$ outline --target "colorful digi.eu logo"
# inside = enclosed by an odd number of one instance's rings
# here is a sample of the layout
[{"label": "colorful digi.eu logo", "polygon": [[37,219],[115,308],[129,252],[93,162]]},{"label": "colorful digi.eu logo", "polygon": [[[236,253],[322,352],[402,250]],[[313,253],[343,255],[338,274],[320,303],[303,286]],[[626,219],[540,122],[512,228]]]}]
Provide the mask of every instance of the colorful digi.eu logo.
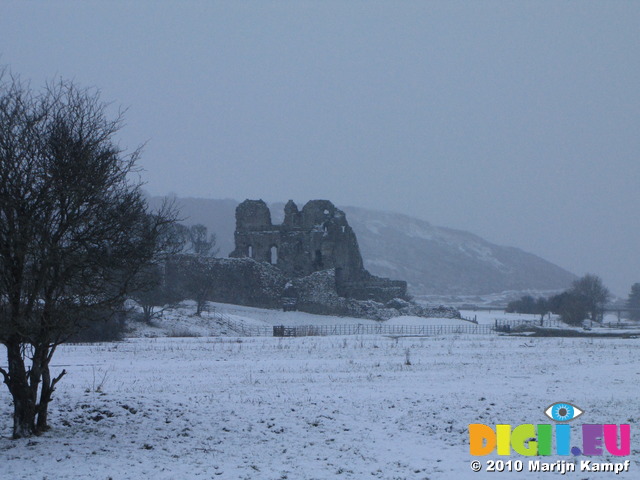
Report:
[{"label": "colorful digi.eu logo", "polygon": [[576,406],[569,403],[558,402],[551,405],[545,409],[544,413],[552,420],[559,422],[567,422],[575,419],[584,413],[581,409]]},{"label": "colorful digi.eu logo", "polygon": [[525,456],[548,456],[553,454],[553,446],[555,442],[555,455],[579,455],[596,456],[603,455],[626,456],[630,455],[630,424],[581,424],[582,446],[571,446],[572,432],[570,422],[585,414],[584,410],[569,402],[557,402],[549,405],[543,413],[557,424],[523,424],[513,427],[508,424],[499,424],[494,427],[483,424],[469,424],[470,454],[476,456],[484,456],[495,452],[499,455],[511,455],[512,451]]}]

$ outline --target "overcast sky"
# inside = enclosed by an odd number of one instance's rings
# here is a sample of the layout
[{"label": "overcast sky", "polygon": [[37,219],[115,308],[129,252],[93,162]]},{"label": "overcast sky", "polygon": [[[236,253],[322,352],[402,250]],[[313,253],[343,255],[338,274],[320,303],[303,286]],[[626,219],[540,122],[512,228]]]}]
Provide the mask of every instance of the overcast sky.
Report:
[{"label": "overcast sky", "polygon": [[468,230],[498,244],[516,246],[543,257],[579,275],[589,272],[599,274],[616,294],[625,296],[640,276],[640,2],[604,1],[430,1],[162,2],[0,2],[0,62],[38,88],[48,79],[63,77],[100,88],[104,99],[129,108],[121,143],[131,148],[147,141],[141,163],[150,193],[217,198],[262,198],[268,201],[326,198],[341,206],[352,205],[406,213],[438,225]]}]

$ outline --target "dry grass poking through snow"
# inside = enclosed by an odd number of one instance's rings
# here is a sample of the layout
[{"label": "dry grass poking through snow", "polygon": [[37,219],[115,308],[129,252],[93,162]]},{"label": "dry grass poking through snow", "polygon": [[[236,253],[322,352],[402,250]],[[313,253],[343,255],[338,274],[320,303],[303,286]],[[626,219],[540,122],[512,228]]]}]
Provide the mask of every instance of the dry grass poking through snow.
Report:
[{"label": "dry grass poking through snow", "polygon": [[[10,441],[10,408],[7,389],[0,391],[0,424],[4,436],[0,440],[0,477],[10,479],[241,479],[469,479],[492,478],[470,472],[467,433],[468,423],[549,423],[541,410],[555,401],[570,401],[585,410],[585,423],[635,423],[640,416],[637,385],[640,378],[640,351],[636,340],[604,339],[526,339],[485,336],[427,338],[342,337],[272,338],[200,338],[136,339],[117,344],[71,345],[61,348],[54,362],[69,370],[52,405],[53,430],[38,439]],[[633,425],[632,448],[636,459],[640,442]],[[640,466],[634,460],[629,478],[637,478]],[[517,478],[537,478],[534,474],[520,473]]]}]

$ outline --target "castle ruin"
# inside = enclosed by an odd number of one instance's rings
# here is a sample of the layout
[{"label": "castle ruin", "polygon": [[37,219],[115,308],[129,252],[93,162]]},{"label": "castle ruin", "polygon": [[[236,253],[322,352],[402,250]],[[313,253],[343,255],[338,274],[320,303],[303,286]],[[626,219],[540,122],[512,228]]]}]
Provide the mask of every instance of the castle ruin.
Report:
[{"label": "castle ruin", "polygon": [[374,300],[380,302],[387,302],[395,298],[407,298],[407,282],[373,276],[364,268],[355,233],[349,225],[344,212],[337,208],[329,200],[312,200],[305,204],[301,211],[291,199],[284,208],[285,217],[282,224],[273,224],[268,206],[261,200],[245,200],[236,209],[235,249],[229,256],[239,258],[248,257],[260,262],[266,262],[275,266],[287,277],[293,279],[301,278],[320,271],[331,270],[335,271],[335,288],[339,296],[361,300]]}]

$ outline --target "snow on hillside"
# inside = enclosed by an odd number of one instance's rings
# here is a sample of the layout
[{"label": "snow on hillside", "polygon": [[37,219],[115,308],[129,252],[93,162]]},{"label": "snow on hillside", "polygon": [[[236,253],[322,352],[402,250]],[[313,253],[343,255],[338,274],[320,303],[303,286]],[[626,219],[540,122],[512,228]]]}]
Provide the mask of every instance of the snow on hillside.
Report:
[{"label": "snow on hillside", "polygon": [[[140,338],[118,343],[61,346],[53,360],[53,373],[65,368],[68,373],[60,384],[51,407],[52,430],[37,438],[10,441],[11,409],[7,388],[0,389],[0,477],[13,480],[199,479],[260,480],[389,479],[428,480],[512,478],[549,479],[549,473],[472,473],[467,431],[469,423],[499,424],[552,423],[542,412],[551,403],[568,400],[586,412],[576,423],[632,423],[631,472],[619,474],[568,474],[568,478],[638,478],[640,437],[635,425],[640,415],[636,397],[640,360],[638,340],[566,338],[528,339],[490,335],[451,336],[425,338],[393,338],[369,336],[282,338]],[[486,469],[486,460],[530,460],[522,456],[499,457],[494,454],[479,458]],[[554,455],[534,458],[551,462],[574,459]],[[622,457],[589,457],[596,461],[623,461]],[[577,426],[572,441],[580,443]]]},{"label": "snow on hillside", "polygon": [[349,222],[356,233],[366,268],[374,274],[386,277],[404,279],[409,283],[410,291],[413,295],[444,294],[468,295],[475,294],[483,295],[510,290],[525,290],[532,289],[543,290],[564,289],[575,279],[574,275],[561,268],[534,255],[515,248],[495,245],[469,232],[434,226],[428,222],[397,213],[384,212],[352,207],[344,207]]}]

